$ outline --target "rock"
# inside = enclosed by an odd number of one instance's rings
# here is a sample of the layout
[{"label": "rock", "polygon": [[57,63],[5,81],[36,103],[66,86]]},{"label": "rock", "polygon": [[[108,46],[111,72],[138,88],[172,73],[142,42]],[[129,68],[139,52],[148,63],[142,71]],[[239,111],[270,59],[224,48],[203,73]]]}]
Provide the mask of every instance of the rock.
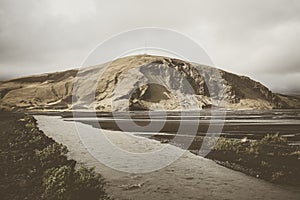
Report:
[{"label": "rock", "polygon": [[121,185],[121,189],[122,188],[125,190],[130,190],[137,189],[141,188],[143,184],[141,183],[137,183],[139,184],[125,185]]}]

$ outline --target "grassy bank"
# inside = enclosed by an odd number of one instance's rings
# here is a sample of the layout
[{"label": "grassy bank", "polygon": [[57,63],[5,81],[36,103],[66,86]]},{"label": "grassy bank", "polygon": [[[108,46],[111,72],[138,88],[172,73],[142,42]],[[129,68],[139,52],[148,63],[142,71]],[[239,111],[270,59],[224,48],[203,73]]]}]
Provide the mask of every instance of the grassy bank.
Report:
[{"label": "grassy bank", "polygon": [[274,135],[268,135],[260,140],[240,140],[221,138],[219,139],[211,152],[206,156],[209,158],[215,160],[220,164],[225,166],[265,180],[276,183],[300,186],[300,150],[299,146],[293,146],[289,145],[286,139],[276,134]]},{"label": "grassy bank", "polygon": [[[235,170],[240,171],[246,174],[269,181],[275,183],[289,185],[300,186],[300,147],[295,145],[294,146],[290,145],[286,139],[276,134],[274,135],[267,135],[259,140],[237,139],[233,139],[221,137],[213,144],[215,144],[210,152],[206,157],[215,161],[219,164]],[[151,137],[164,143],[171,143],[182,148],[183,145],[179,143],[172,143],[172,140],[175,135],[157,135]],[[200,145],[201,147],[204,137],[196,137],[192,143],[188,148],[192,153],[198,154]],[[182,140],[185,144],[185,139],[183,136]]]},{"label": "grassy bank", "polygon": [[85,199],[90,200],[97,199],[109,199],[104,190],[104,181],[100,174],[97,174],[92,168],[80,167],[76,165],[76,161],[67,158],[67,148],[44,135],[37,127],[35,119],[29,115],[20,114],[0,113],[0,193],[1,199],[31,199],[68,200]]}]

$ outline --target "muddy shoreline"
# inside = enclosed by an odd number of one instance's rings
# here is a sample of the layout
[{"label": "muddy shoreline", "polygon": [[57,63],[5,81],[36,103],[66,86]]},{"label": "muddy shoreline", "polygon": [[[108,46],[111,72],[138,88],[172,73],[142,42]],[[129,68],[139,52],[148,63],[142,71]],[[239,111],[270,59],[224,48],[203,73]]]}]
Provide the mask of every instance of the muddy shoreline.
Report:
[{"label": "muddy shoreline", "polygon": [[[299,188],[295,187],[275,185],[223,167],[210,160],[195,155],[187,151],[178,160],[166,167],[150,173],[123,173],[109,168],[93,158],[87,151],[86,147],[80,145],[80,141],[76,132],[75,121],[65,121],[59,117],[40,116],[36,116],[40,128],[49,136],[62,143],[67,145],[70,150],[70,156],[81,162],[91,166],[95,166],[97,172],[103,174],[107,181],[107,192],[117,199],[154,199],[158,200],[175,199],[273,199],[299,199]],[[121,139],[124,135],[124,132],[103,130],[101,132],[109,137],[113,137],[124,147],[132,147],[131,144],[141,151],[154,147],[162,147],[168,144],[161,144],[160,142],[150,139],[138,140],[146,143],[135,144],[130,137],[125,140]],[[77,123],[77,125],[86,129],[85,133],[89,136],[91,132],[99,130],[89,125],[82,123]],[[90,146],[96,149],[98,144],[96,139],[97,135],[91,135]],[[123,160],[125,165],[130,160]]]},{"label": "muddy shoreline", "polygon": [[[256,112],[245,111],[244,113],[240,111],[236,116],[232,113],[227,116],[223,127],[221,137],[229,140],[239,140],[246,139],[248,143],[262,140],[265,136],[279,134],[277,135],[287,141],[283,146],[274,146],[269,147],[266,143],[259,148],[267,148],[268,152],[252,154],[247,152],[233,152],[226,149],[222,150],[212,150],[206,157],[216,162],[221,165],[244,173],[251,176],[269,181],[274,183],[300,186],[300,148],[299,144],[300,140],[300,134],[299,112],[292,115],[288,116],[289,111],[266,111]],[[99,115],[96,120],[90,115],[80,115],[82,118],[72,118],[66,114],[63,120],[70,121],[76,121],[91,125],[94,127],[106,130],[120,131],[126,131],[135,133],[136,135],[156,140],[164,143],[168,143],[190,151],[195,154],[198,155],[204,136],[209,136],[206,132],[209,126],[207,119],[210,117],[208,113],[201,117],[192,115],[180,122],[180,117],[173,113],[173,115],[168,115],[163,127],[159,132],[160,134],[153,133],[152,129],[147,127],[149,123],[149,116],[145,115],[132,115],[131,119],[138,125],[145,128],[138,130],[133,127],[127,126],[125,130],[121,129],[118,124],[121,119],[123,124],[126,123],[127,118],[114,118],[111,113],[107,113],[103,116]],[[197,134],[190,133],[186,130],[182,132],[177,131],[182,124],[187,127],[192,126],[197,130]],[[279,148],[284,152],[294,153],[296,155],[277,155],[273,153]],[[160,117],[158,112],[154,117],[152,123],[160,124]],[[187,146],[186,143],[188,137],[194,138]],[[176,142],[172,141],[176,135]],[[251,119],[252,123],[248,122],[244,122]],[[217,122],[214,126],[220,126]],[[284,112],[284,117],[280,116]],[[262,123],[263,119],[267,122]]]},{"label": "muddy shoreline", "polygon": [[[168,143],[190,151],[197,155],[203,141],[203,137],[209,135],[206,133],[210,125],[211,113],[208,109],[201,112],[186,112],[182,113],[178,112],[170,111],[166,113],[166,118],[162,119],[160,111],[151,113],[151,123],[161,126],[161,120],[165,120],[162,127],[156,135],[152,128],[147,127],[150,117],[148,112],[138,112],[122,113],[118,113],[114,117],[114,113],[74,113],[61,113],[61,116],[67,121],[76,121],[91,125],[94,127],[107,130],[132,132],[139,136],[157,140],[163,143]],[[214,117],[217,122],[212,126],[221,126],[222,130],[221,137],[231,140],[236,140],[247,139],[247,141],[258,141],[270,134],[277,134],[285,139],[289,145],[282,147],[286,150],[290,150],[298,151],[295,147],[300,146],[300,110],[274,110],[272,111],[227,111],[225,116],[223,111],[218,111]],[[221,165],[244,173],[251,176],[279,184],[283,184],[300,186],[300,157],[298,154],[293,156],[280,155],[274,155],[250,154],[243,152],[233,152],[226,150],[218,151],[213,149],[206,157],[213,160]],[[126,126],[126,131],[117,124],[121,122],[125,125],[127,120],[131,120],[142,128],[136,130],[136,127]],[[178,131],[180,126],[192,127],[190,133],[188,128],[183,131]],[[195,137],[188,145],[185,144],[188,137]],[[176,135],[177,141],[172,143],[172,141]],[[272,154],[272,151],[278,147],[274,147],[268,154]],[[197,133],[193,133],[196,129]]]},{"label": "muddy shoreline", "polygon": [[[297,185],[299,180],[298,176],[294,176],[294,181],[287,184],[296,186],[295,188],[289,186],[285,189],[286,183],[279,182],[277,187],[260,181],[261,178],[270,181],[264,177],[262,171],[244,166],[243,162],[248,163],[254,159],[248,155],[244,156],[226,151],[212,151],[207,158],[213,160],[219,164],[230,169],[224,170],[211,162],[205,161],[206,167],[202,166],[204,160],[198,163],[199,156],[193,156],[189,154],[186,158],[180,160],[173,165],[159,172],[146,175],[140,174],[125,174],[113,171],[98,163],[92,158],[87,155],[86,149],[77,147],[79,139],[74,135],[75,131],[72,127],[68,130],[68,126],[73,126],[73,120],[70,118],[57,119],[57,115],[53,118],[46,116],[42,116],[38,121],[40,126],[44,123],[43,132],[57,141],[67,145],[70,150],[70,156],[79,162],[91,166],[96,166],[96,170],[107,178],[108,184],[108,192],[119,199],[137,199],[144,198],[146,193],[149,199],[180,199],[188,197],[191,199],[201,199],[195,197],[199,196],[199,192],[191,192],[196,188],[202,192],[202,199],[229,199],[235,198],[244,199],[264,199],[266,195],[273,199],[280,199],[284,198],[293,199],[299,199]],[[169,143],[174,135],[170,134],[154,135],[150,138],[158,141],[162,143]],[[189,148],[190,152],[197,154],[197,149],[201,141],[202,136],[199,133]],[[182,184],[178,187],[172,184],[173,178],[169,177],[176,177]],[[224,187],[232,193],[226,193],[212,192],[214,189],[219,190]],[[253,178],[239,175],[239,173],[228,170],[233,169],[255,177]],[[256,166],[266,159],[257,158],[251,165]],[[276,191],[270,193],[264,194],[260,192],[262,189]],[[216,185],[204,191],[205,185],[211,185]],[[93,125],[94,121],[87,121],[81,123]],[[66,130],[56,129],[57,126],[67,127]],[[248,197],[242,196],[238,196],[240,192],[245,193]],[[116,131],[111,131],[117,136],[122,132]],[[215,170],[211,171],[205,170],[208,166]],[[235,178],[239,179],[243,182],[235,182]],[[247,184],[240,189],[240,184]],[[179,193],[179,188],[186,188]],[[183,175],[187,172],[194,172],[187,175]],[[205,181],[201,185],[199,180]],[[180,144],[171,144],[180,147]],[[234,180],[230,179],[231,176],[235,177]],[[280,165],[284,160],[279,160]],[[298,162],[294,166],[299,167]],[[210,183],[210,177],[214,178]],[[149,137],[142,134],[139,136]],[[108,124],[113,127],[115,124]],[[187,189],[188,184],[191,189]],[[248,191],[250,187],[252,192]],[[291,191],[295,191],[294,195]],[[162,181],[159,184],[158,180]],[[255,188],[262,187],[259,189]]]}]

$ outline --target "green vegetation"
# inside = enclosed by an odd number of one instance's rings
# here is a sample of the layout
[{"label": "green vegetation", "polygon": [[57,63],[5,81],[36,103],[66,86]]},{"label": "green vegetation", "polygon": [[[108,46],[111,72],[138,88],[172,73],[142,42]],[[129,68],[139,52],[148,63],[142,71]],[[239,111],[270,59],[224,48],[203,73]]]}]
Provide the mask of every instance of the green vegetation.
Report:
[{"label": "green vegetation", "polygon": [[6,113],[0,115],[0,166],[0,191],[1,199],[28,199],[32,200],[36,199],[55,200],[76,200],[85,199],[90,200],[97,199],[109,199],[104,190],[104,181],[100,174],[95,173],[93,168],[82,167],[79,169],[76,168],[76,161],[67,158],[67,148],[44,135],[37,127],[34,118],[22,114],[14,115]]},{"label": "green vegetation", "polygon": [[291,146],[286,139],[277,134],[273,135],[268,134],[260,140],[248,140],[228,139],[221,137],[216,143],[212,151],[207,157],[213,159],[221,164],[226,166],[246,173],[258,177],[265,179],[272,182],[288,184],[300,186],[300,146]]},{"label": "green vegetation", "polygon": [[214,146],[214,150],[219,151],[230,151],[236,153],[240,153],[257,155],[288,156],[295,156],[296,158],[297,153],[300,149],[299,146],[289,146],[288,143],[287,139],[282,137],[278,134],[273,135],[268,134],[260,140],[246,140],[232,139],[228,139],[223,137],[219,138],[219,139]]},{"label": "green vegetation", "polygon": [[45,176],[43,181],[45,188],[44,193],[42,197],[45,199],[51,199],[55,200],[59,199],[66,200],[71,200],[92,199],[99,199],[99,197],[103,196],[103,181],[102,177],[94,172],[93,168],[85,168],[83,167],[76,171],[71,167],[66,165],[62,165],[64,166],[49,169],[46,171]]}]

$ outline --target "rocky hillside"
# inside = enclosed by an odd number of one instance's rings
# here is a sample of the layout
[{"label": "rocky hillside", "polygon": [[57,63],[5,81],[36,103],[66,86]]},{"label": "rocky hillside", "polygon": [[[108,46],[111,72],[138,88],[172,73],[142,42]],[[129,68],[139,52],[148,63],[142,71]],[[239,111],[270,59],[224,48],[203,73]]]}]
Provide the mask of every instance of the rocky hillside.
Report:
[{"label": "rocky hillside", "polygon": [[[95,109],[100,111],[133,110],[152,110],[161,109],[174,110],[181,109],[208,108],[212,106],[225,107],[228,109],[262,109],[285,108],[300,108],[300,99],[297,97],[292,97],[273,93],[265,86],[247,77],[237,75],[215,68],[166,57],[142,55],[121,58],[105,64],[90,67],[79,70],[74,70],[21,78],[11,80],[0,83],[0,109],[12,111],[31,110],[68,110],[75,109],[80,110]],[[219,104],[223,102],[226,104]]]}]

